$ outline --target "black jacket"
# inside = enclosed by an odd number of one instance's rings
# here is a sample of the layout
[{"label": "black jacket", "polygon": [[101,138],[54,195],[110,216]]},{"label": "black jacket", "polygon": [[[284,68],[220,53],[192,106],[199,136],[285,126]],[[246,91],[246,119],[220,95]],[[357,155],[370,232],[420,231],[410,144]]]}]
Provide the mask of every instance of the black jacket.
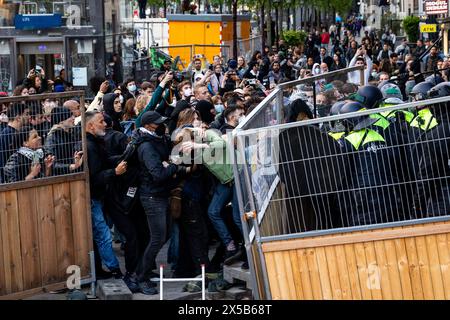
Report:
[{"label": "black jacket", "polygon": [[136,130],[132,138],[133,143],[138,144],[137,152],[141,173],[141,179],[140,192],[141,196],[146,196],[163,197],[168,198],[170,194],[170,190],[176,185],[176,179],[173,177],[182,175],[186,172],[184,167],[180,167],[174,164],[170,164],[166,169],[162,164],[164,161],[169,162],[169,158],[171,150],[171,142],[169,136],[158,137],[145,133],[140,130]]},{"label": "black jacket", "polygon": [[128,143],[128,137],[124,133],[114,130],[110,128],[111,129],[106,129],[106,134],[104,138],[105,146],[107,153],[109,157],[114,156],[122,155],[126,148]]},{"label": "black jacket", "polygon": [[55,156],[55,161],[53,167],[54,173],[57,175],[67,174],[70,173],[69,166],[74,163],[74,155],[76,151],[80,151],[82,149],[77,148],[81,137],[77,137],[75,133],[79,131],[73,129],[66,131],[62,128],[58,126],[54,126],[49,132],[45,141],[44,148],[46,155],[50,154]]},{"label": "black jacket", "polygon": [[114,181],[115,175],[115,164],[108,157],[105,145],[103,138],[96,137],[89,133],[86,133],[87,143],[88,161],[90,184],[90,191],[92,199],[100,200],[104,197],[108,184]]}]

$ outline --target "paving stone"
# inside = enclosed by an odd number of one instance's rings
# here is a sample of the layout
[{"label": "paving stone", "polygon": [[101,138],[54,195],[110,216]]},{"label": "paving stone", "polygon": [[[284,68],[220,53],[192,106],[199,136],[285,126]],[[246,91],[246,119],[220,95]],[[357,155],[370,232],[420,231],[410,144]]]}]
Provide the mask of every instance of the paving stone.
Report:
[{"label": "paving stone", "polygon": [[132,300],[132,293],[122,279],[109,279],[107,280],[101,280],[97,282],[97,295],[99,299],[104,300]]}]

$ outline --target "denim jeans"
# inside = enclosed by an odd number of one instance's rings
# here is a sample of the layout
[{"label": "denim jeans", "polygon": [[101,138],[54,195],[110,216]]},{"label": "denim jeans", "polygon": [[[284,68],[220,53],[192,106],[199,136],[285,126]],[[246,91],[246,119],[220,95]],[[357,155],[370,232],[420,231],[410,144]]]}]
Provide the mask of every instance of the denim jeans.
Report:
[{"label": "denim jeans", "polygon": [[231,235],[221,215],[222,209],[232,200],[233,216],[233,220],[236,225],[242,233],[242,227],[237,196],[236,189],[234,185],[224,184],[218,183],[215,188],[214,194],[210,204],[208,208],[208,215],[214,227],[225,246],[227,246],[232,240]]},{"label": "denim jeans", "polygon": [[160,250],[166,242],[167,234],[168,219],[167,215],[169,202],[168,198],[160,198],[145,196],[141,196],[141,202],[145,212],[150,232],[150,239],[141,261],[137,269],[137,274],[140,281],[148,281],[152,270],[156,268],[156,264],[155,260]]},{"label": "denim jeans", "polygon": [[98,248],[99,253],[102,261],[110,271],[119,268],[119,263],[115,254],[112,247],[112,242],[110,230],[105,221],[101,201],[97,200],[91,200],[91,212],[93,232],[93,238]]}]

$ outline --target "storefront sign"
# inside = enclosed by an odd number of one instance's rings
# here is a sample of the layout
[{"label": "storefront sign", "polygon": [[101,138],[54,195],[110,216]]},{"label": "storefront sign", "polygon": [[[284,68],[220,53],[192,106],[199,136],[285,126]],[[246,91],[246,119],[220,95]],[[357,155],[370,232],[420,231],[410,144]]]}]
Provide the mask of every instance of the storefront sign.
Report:
[{"label": "storefront sign", "polygon": [[73,69],[72,67],[73,85],[76,87],[83,87],[87,86],[88,81],[87,76],[87,69],[86,67],[80,68],[78,67],[74,67]]},{"label": "storefront sign", "polygon": [[433,33],[437,32],[437,25],[435,24],[424,24],[420,26],[420,32],[423,33]]},{"label": "storefront sign", "polygon": [[425,13],[428,15],[448,14],[448,0],[427,0],[425,3]]},{"label": "storefront sign", "polygon": [[15,29],[26,30],[46,29],[60,27],[62,26],[62,14],[29,14],[25,15],[19,14],[15,16]]}]

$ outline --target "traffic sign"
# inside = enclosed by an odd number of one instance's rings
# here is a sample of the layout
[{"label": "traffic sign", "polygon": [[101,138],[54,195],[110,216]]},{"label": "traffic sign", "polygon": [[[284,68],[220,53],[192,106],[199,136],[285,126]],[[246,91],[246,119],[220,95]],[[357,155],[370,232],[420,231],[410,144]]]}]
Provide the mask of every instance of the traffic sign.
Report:
[{"label": "traffic sign", "polygon": [[423,33],[436,33],[437,31],[437,25],[435,24],[424,24],[420,26],[420,32]]}]

